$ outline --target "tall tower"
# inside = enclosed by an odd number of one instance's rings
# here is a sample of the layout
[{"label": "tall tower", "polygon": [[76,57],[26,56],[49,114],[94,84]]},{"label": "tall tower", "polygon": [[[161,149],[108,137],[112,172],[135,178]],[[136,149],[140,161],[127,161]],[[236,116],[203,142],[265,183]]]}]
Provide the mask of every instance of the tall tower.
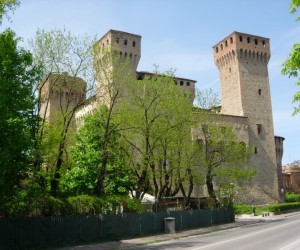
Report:
[{"label": "tall tower", "polygon": [[[139,61],[141,57],[141,36],[121,31],[113,30],[109,30],[94,46],[95,55],[94,60],[94,67],[98,75],[98,89],[101,93],[101,85],[106,84],[108,81],[118,77],[122,79],[126,78],[126,74],[130,73],[135,79],[136,77],[136,72]],[[121,79],[116,79],[119,81]]]},{"label": "tall tower", "polygon": [[247,163],[247,167],[256,169],[257,173],[252,182],[248,193],[250,197],[254,198],[256,203],[264,203],[275,202],[279,200],[278,184],[275,147],[273,123],[271,99],[268,72],[268,64],[270,57],[270,44],[268,38],[238,32],[234,32],[228,36],[213,47],[214,53],[214,61],[219,70],[221,86],[221,102],[222,106],[221,113],[227,115],[247,117],[248,122],[249,140],[249,144],[254,147],[254,154],[251,155]]}]

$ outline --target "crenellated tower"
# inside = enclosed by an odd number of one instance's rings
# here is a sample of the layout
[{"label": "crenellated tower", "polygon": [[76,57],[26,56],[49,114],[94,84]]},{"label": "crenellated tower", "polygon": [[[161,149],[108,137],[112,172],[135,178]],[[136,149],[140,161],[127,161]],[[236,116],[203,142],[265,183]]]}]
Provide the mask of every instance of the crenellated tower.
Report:
[{"label": "crenellated tower", "polygon": [[136,79],[136,71],[141,55],[141,36],[121,31],[113,30],[109,30],[94,46],[94,67],[97,74],[97,96],[101,103],[109,104],[115,92],[111,92],[116,90],[123,95],[126,95],[127,87],[128,84]]},{"label": "crenellated tower", "polygon": [[222,114],[227,115],[247,117],[248,122],[249,140],[249,144],[254,147],[254,153],[250,158],[247,166],[256,169],[257,174],[253,181],[249,195],[255,198],[259,203],[265,203],[274,202],[279,200],[278,184],[275,147],[272,110],[268,71],[268,64],[270,57],[270,44],[267,38],[238,32],[234,32],[228,36],[213,47],[214,53],[214,60],[220,74]]}]

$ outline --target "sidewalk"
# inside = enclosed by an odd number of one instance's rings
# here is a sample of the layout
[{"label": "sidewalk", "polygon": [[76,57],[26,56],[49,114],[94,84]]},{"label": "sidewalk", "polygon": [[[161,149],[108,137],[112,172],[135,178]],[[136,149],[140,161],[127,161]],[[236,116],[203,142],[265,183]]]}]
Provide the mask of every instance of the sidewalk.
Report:
[{"label": "sidewalk", "polygon": [[267,217],[257,216],[241,216],[236,218],[236,222],[203,228],[201,228],[176,232],[175,234],[163,234],[138,238],[129,239],[102,243],[97,243],[86,245],[77,246],[61,248],[58,250],[70,250],[74,249],[75,250],[79,249],[106,250],[111,250],[124,249],[144,245],[150,244],[152,243],[165,241],[197,235],[209,233],[215,231],[220,231],[252,224],[263,222],[268,220],[275,219],[274,217],[279,217],[271,215]]}]

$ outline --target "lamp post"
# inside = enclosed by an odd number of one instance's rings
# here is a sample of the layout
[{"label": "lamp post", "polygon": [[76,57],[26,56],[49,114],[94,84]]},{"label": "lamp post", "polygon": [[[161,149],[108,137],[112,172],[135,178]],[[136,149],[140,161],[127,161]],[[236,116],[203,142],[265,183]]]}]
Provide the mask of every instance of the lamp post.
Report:
[{"label": "lamp post", "polygon": [[281,193],[282,201],[285,202],[284,188],[281,188]]},{"label": "lamp post", "polygon": [[229,195],[230,199],[230,206],[233,207],[233,192],[234,184],[232,183],[230,183],[230,197]]}]

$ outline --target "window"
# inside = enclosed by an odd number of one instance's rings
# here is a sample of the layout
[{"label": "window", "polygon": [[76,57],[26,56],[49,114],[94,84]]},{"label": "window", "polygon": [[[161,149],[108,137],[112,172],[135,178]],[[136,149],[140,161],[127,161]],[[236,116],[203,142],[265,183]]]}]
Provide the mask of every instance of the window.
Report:
[{"label": "window", "polygon": [[247,43],[250,43],[250,37],[247,37]]},{"label": "window", "polygon": [[125,57],[127,57],[127,53],[125,53]]},{"label": "window", "polygon": [[231,66],[229,69],[229,73],[231,73]]},{"label": "window", "polygon": [[221,44],[221,50],[223,50],[223,44]]},{"label": "window", "polygon": [[119,44],[119,38],[116,38],[116,43]]},{"label": "window", "polygon": [[190,86],[190,82],[186,82],[186,86]]},{"label": "window", "polygon": [[109,44],[109,40],[107,38],[107,44]]},{"label": "window", "polygon": [[255,39],[255,45],[258,45],[258,41],[259,40]]},{"label": "window", "polygon": [[127,45],[127,39],[124,40],[124,45]]},{"label": "window", "polygon": [[122,56],[122,52],[120,52],[120,56]]},{"label": "window", "polygon": [[225,42],[225,47],[229,46],[228,45],[227,39]]},{"label": "window", "polygon": [[257,154],[257,147],[254,148],[254,153]]},{"label": "window", "polygon": [[218,53],[218,47],[216,47],[216,53]]},{"label": "window", "polygon": [[184,84],[184,82],[182,81],[180,81],[180,85],[183,86]]},{"label": "window", "polygon": [[234,38],[230,37],[230,43],[233,43],[233,39]]},{"label": "window", "polygon": [[258,89],[258,94],[261,95],[262,94],[262,90],[260,89]]},{"label": "window", "polygon": [[264,39],[262,42],[262,46],[265,47],[266,45]]},{"label": "window", "polygon": [[243,41],[243,37],[241,36],[239,36],[239,41],[242,42]]},{"label": "window", "polygon": [[257,124],[257,132],[259,136],[262,132],[262,125],[261,124]]},{"label": "window", "polygon": [[132,45],[134,48],[136,44],[135,41],[133,41]]},{"label": "window", "polygon": [[130,59],[132,59],[132,54],[130,54]]}]

